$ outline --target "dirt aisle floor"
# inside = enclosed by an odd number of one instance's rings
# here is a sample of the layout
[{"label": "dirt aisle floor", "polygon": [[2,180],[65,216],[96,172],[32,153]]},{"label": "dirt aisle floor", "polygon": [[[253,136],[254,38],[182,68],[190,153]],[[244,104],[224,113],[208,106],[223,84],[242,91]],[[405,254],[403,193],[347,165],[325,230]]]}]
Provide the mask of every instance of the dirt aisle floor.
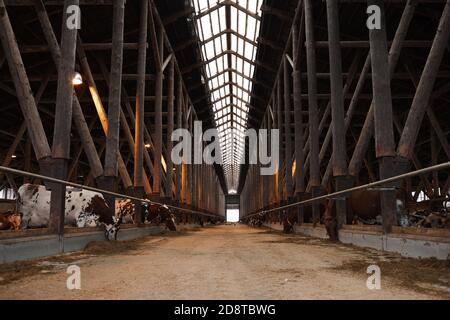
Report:
[{"label": "dirt aisle floor", "polygon": [[[448,261],[443,261],[405,259],[393,254],[383,254],[374,250],[359,249],[354,247],[295,235],[286,235],[264,229],[256,229],[243,226],[223,225],[179,234],[168,234],[127,242],[91,244],[84,252],[21,263],[0,266],[0,299],[7,299],[396,299],[450,299],[450,266]],[[81,290],[70,291],[66,287],[67,267],[74,264],[81,268]],[[381,290],[369,290],[366,286],[367,275],[366,270],[371,263],[381,267]]]}]

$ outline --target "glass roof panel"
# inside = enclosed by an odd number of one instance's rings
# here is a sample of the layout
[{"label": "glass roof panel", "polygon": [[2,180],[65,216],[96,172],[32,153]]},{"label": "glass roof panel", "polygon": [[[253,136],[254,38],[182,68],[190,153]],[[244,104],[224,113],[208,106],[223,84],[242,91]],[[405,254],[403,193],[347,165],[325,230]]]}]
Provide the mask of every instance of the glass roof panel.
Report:
[{"label": "glass roof panel", "polygon": [[191,0],[197,14],[196,19],[197,32],[201,41],[203,60],[204,60],[208,86],[211,93],[211,101],[216,125],[218,129],[224,170],[229,190],[237,190],[239,181],[240,169],[239,162],[244,154],[244,144],[243,133],[246,129],[252,85],[251,80],[253,78],[254,68],[253,62],[256,56],[256,44],[259,34],[262,0]]}]

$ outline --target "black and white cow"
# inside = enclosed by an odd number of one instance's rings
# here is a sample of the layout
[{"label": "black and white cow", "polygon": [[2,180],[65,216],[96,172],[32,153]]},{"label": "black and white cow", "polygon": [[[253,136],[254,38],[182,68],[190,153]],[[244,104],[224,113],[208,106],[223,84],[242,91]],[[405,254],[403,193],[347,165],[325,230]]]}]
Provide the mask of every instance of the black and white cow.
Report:
[{"label": "black and white cow", "polygon": [[[116,219],[111,208],[109,208],[102,194],[87,190],[68,187],[66,189],[65,214],[65,224],[77,227],[90,227],[105,226],[105,235],[108,240],[116,239],[117,233],[120,229],[121,219]],[[47,227],[49,222],[51,191],[46,190],[45,186],[29,184],[24,184],[18,189],[17,210],[21,215],[21,229],[32,228]]]}]

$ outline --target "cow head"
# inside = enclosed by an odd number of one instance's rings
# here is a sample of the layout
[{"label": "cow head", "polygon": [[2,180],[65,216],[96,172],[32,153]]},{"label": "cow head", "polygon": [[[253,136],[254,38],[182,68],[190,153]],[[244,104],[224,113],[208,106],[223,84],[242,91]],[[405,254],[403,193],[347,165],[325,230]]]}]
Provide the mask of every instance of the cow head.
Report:
[{"label": "cow head", "polygon": [[22,215],[19,213],[14,211],[8,218],[9,221],[11,225],[13,230],[19,230],[20,228],[21,223],[22,219]]},{"label": "cow head", "polygon": [[20,214],[15,211],[9,211],[0,216],[0,230],[17,230],[19,229],[21,224],[22,218],[21,214]]},{"label": "cow head", "polygon": [[175,216],[171,211],[167,205],[163,205],[158,207],[158,214],[160,221],[165,223],[166,227],[171,231],[176,231],[176,225]]},{"label": "cow head", "polygon": [[117,234],[120,228],[121,227],[117,227],[114,225],[106,225],[105,228],[105,236],[106,240],[110,241],[115,240],[117,240]]},{"label": "cow head", "polygon": [[176,231],[176,222],[175,215],[171,213],[170,212],[168,219],[166,221],[166,227],[171,231]]},{"label": "cow head", "polygon": [[120,229],[121,219],[116,219],[114,216],[113,221],[114,219],[114,224],[104,224],[105,226],[105,237],[107,241],[117,240],[117,235]]}]

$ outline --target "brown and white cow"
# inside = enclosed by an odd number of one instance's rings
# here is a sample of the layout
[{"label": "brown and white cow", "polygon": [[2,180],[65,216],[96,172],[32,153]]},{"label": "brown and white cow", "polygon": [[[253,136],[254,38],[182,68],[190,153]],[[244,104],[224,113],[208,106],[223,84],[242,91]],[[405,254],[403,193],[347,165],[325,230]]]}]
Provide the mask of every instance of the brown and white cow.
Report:
[{"label": "brown and white cow", "polygon": [[[347,215],[346,219],[348,224],[354,224],[362,221],[365,224],[382,224],[381,209],[381,191],[376,189],[355,190],[346,200],[347,210]],[[330,239],[337,240],[337,231],[336,212],[335,201],[329,200],[324,213],[324,224]],[[396,193],[396,218],[400,224],[401,219],[405,213],[406,194],[403,190],[399,189],[395,191],[391,191]]]},{"label": "brown and white cow", "polygon": [[[77,227],[95,227],[100,225],[105,227],[105,235],[108,240],[116,239],[118,230],[120,229],[120,219],[115,220],[113,209],[109,208],[102,194],[87,190],[68,187],[66,189],[65,214],[65,224]],[[29,184],[24,184],[18,189],[17,212],[22,215],[21,229],[32,228],[47,227],[49,222],[51,191],[46,190],[45,186]]]},{"label": "brown and white cow", "polygon": [[168,206],[164,205],[154,204],[150,204],[148,207],[146,214],[146,220],[150,223],[164,223],[169,230],[172,231],[176,231],[176,225],[175,216],[172,212]]},{"label": "brown and white cow", "polygon": [[21,218],[20,214],[19,214],[13,210],[8,211],[0,213],[0,230],[18,230],[20,227],[21,222]]},{"label": "brown and white cow", "polygon": [[[121,220],[121,223],[126,224],[133,224],[137,222],[135,218],[135,206],[134,202],[129,199],[116,199],[115,202],[115,217],[120,220]],[[145,204],[144,206],[143,204],[144,208],[146,208]]]}]

